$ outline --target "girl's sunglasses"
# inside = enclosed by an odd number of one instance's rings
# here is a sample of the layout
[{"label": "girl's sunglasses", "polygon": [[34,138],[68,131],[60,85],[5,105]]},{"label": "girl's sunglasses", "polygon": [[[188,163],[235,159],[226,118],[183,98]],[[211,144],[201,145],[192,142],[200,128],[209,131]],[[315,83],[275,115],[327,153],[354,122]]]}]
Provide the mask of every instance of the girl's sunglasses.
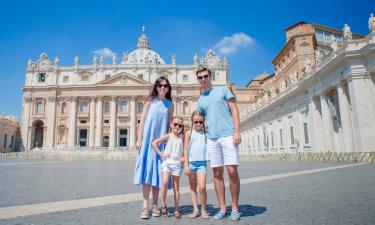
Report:
[{"label": "girl's sunglasses", "polygon": [[173,122],[173,126],[175,127],[179,126],[177,127],[181,128],[184,126],[182,124],[174,123]]},{"label": "girl's sunglasses", "polygon": [[201,121],[195,121],[192,123],[197,124],[203,124],[205,122]]}]

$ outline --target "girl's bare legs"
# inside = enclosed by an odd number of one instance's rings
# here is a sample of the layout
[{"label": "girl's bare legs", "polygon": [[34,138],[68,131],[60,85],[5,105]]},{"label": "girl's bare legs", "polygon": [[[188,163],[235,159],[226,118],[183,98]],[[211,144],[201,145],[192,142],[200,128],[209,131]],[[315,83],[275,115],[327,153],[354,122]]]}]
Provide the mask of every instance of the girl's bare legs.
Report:
[{"label": "girl's bare legs", "polygon": [[173,183],[174,197],[174,202],[175,212],[179,212],[179,205],[180,197],[179,184],[180,176],[172,176]]},{"label": "girl's bare legs", "polygon": [[168,187],[168,184],[169,178],[171,174],[171,173],[166,171],[164,172],[163,173],[162,184],[161,193],[162,197],[161,201],[161,205],[162,207],[166,207],[166,199]]},{"label": "girl's bare legs", "polygon": [[189,175],[190,191],[192,202],[194,210],[192,214],[189,215],[190,218],[194,218],[198,216],[199,215],[199,211],[197,201],[197,175],[193,173],[190,173]]},{"label": "girl's bare legs", "polygon": [[206,184],[206,174],[204,173],[199,173],[197,174],[198,188],[199,192],[201,201],[201,210],[202,212],[206,212],[207,197]]}]

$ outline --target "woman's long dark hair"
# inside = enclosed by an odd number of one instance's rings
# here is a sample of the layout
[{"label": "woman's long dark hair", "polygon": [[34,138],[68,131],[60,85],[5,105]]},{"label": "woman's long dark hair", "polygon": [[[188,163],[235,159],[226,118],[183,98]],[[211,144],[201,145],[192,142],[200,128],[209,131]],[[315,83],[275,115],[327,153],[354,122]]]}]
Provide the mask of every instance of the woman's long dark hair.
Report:
[{"label": "woman's long dark hair", "polygon": [[162,76],[157,79],[156,80],[153,85],[151,92],[149,96],[151,99],[156,97],[158,96],[158,92],[157,87],[163,80],[166,81],[166,82],[168,86],[168,90],[165,96],[167,99],[172,100],[171,95],[172,88],[169,81],[166,77]]}]

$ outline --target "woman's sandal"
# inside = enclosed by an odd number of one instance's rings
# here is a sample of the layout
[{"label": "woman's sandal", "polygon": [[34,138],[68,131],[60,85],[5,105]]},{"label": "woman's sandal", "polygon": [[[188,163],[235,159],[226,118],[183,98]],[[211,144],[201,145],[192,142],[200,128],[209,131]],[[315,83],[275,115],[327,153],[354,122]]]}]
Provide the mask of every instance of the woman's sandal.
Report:
[{"label": "woman's sandal", "polygon": [[209,219],[209,213],[206,211],[201,211],[201,217],[204,219]]},{"label": "woman's sandal", "polygon": [[194,210],[193,213],[189,214],[189,216],[187,217],[191,218],[195,218],[199,216],[199,211],[198,210]]},{"label": "woman's sandal", "polygon": [[176,219],[182,218],[181,217],[181,213],[179,211],[175,211],[174,216]]},{"label": "woman's sandal", "polygon": [[162,205],[161,210],[161,215],[165,216],[163,217],[168,217],[169,215],[168,209],[166,205],[163,207]]},{"label": "woman's sandal", "polygon": [[144,208],[141,213],[140,216],[141,219],[149,219],[150,217],[150,213],[147,208]]}]

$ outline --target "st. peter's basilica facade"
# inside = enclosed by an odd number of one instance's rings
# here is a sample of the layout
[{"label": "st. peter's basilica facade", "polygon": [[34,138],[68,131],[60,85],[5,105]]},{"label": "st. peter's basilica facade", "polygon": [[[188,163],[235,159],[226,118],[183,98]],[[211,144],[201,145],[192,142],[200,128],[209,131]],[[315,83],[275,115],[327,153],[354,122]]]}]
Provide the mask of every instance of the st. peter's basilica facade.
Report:
[{"label": "st. peter's basilica facade", "polygon": [[119,59],[114,54],[110,63],[104,63],[104,56],[94,56],[91,65],[80,65],[78,56],[74,58],[74,66],[60,66],[57,56],[52,62],[44,52],[35,63],[29,59],[23,91],[23,101],[22,124],[21,132],[23,149],[41,148],[46,149],[75,149],[79,148],[102,149],[133,149],[136,141],[136,130],[140,120],[144,100],[148,96],[151,86],[158,77],[163,76],[168,78],[172,86],[172,95],[175,108],[174,114],[182,116],[188,127],[191,113],[196,107],[195,103],[200,94],[200,88],[195,77],[195,73],[199,65],[205,65],[213,71],[213,84],[218,85],[228,85],[228,72],[227,61],[218,57],[210,50],[205,57],[199,57],[196,53],[192,58],[192,64],[184,65],[177,64],[175,54],[171,58],[171,63],[167,64],[161,56],[150,48],[149,41],[143,29],[138,41],[137,48],[128,54],[124,53]]}]

